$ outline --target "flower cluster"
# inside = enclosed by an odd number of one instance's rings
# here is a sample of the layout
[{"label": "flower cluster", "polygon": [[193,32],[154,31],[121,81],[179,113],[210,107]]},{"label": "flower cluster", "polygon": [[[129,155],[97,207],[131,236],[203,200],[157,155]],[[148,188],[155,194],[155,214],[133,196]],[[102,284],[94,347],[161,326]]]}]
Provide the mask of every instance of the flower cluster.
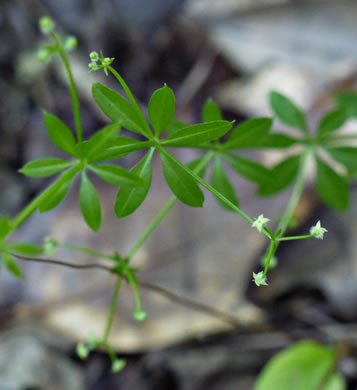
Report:
[{"label": "flower cluster", "polygon": [[[89,69],[90,67],[90,72],[93,72],[103,68],[106,75],[107,77],[108,75],[108,71],[107,69],[110,64],[114,61],[114,58],[104,57],[104,56],[101,50],[99,56],[97,52],[94,51],[89,54],[91,61],[88,65]],[[98,64],[98,60],[99,62],[101,64]]]}]

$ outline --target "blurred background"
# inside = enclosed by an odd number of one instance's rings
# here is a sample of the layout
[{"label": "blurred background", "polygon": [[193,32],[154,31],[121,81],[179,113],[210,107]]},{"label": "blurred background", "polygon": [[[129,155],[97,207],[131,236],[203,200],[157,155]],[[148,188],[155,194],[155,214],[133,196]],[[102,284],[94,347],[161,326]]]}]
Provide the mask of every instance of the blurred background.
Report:
[{"label": "blurred background", "polygon": [[[291,233],[304,234],[319,218],[329,231],[324,241],[309,240],[284,244],[278,250],[279,267],[270,273],[269,288],[256,288],[251,281],[252,271],[257,271],[267,241],[237,216],[222,210],[207,193],[204,210],[191,209],[178,203],[133,260],[144,280],[166,287],[180,295],[230,313],[236,318],[236,327],[209,315],[177,305],[166,298],[148,291],[142,291],[143,304],[149,319],[140,325],[131,319],[135,303],[129,288],[123,288],[110,341],[118,353],[128,361],[127,368],[120,374],[110,374],[110,361],[105,353],[95,352],[84,363],[75,356],[75,345],[92,333],[102,335],[113,285],[111,276],[92,271],[80,272],[37,264],[24,264],[26,280],[20,283],[4,271],[0,283],[0,390],[95,390],[100,389],[171,390],[251,390],[257,375],[270,357],[294,341],[307,338],[327,343],[347,342],[350,353],[340,364],[351,390],[357,387],[357,243],[357,204],[355,195],[349,212],[338,214],[323,207],[311,187],[307,187],[297,210],[297,225]],[[46,136],[42,120],[42,109],[56,114],[73,129],[72,110],[64,72],[58,59],[48,64],[39,63],[36,49],[45,42],[37,27],[40,16],[51,15],[60,35],[76,35],[80,44],[70,57],[80,97],[85,136],[89,136],[108,122],[91,98],[91,83],[99,81],[113,88],[118,86],[111,77],[88,72],[89,52],[103,50],[105,56],[115,57],[114,66],[124,78],[141,104],[145,106],[154,90],[166,83],[176,92],[176,118],[192,123],[200,122],[202,104],[211,96],[222,108],[226,119],[240,121],[254,116],[271,115],[267,99],[268,91],[275,89],[290,96],[306,111],[312,127],[332,105],[334,92],[355,87],[357,74],[357,2],[344,0],[149,0],[0,0],[0,213],[14,215],[49,182],[25,178],[16,172],[30,159],[56,155],[61,156]],[[98,181],[104,207],[104,223],[98,235],[91,232],[80,217],[76,188],[59,209],[43,215],[34,215],[18,232],[19,239],[41,243],[44,236],[109,252],[126,253],[171,195],[155,158],[152,191],[144,204],[134,215],[119,221],[112,212],[115,190]],[[289,197],[289,190],[273,199],[256,198],[254,184],[232,176],[243,210],[253,217],[263,213],[273,220],[280,215]],[[269,164],[282,156],[274,152],[248,155]],[[57,256],[62,259],[88,262],[89,258],[61,250]],[[176,154],[183,162],[199,156],[199,151],[180,151]],[[137,154],[120,160],[124,166],[131,167],[141,156]]]}]

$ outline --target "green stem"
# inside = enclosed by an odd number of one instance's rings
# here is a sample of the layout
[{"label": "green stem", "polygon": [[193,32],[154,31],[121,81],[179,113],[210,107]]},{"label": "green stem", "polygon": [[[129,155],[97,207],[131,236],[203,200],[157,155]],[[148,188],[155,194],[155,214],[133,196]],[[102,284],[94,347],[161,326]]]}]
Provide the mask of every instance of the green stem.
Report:
[{"label": "green stem", "polygon": [[[161,145],[157,145],[157,149],[168,158],[179,166],[183,169],[198,182],[207,189],[214,195],[225,203],[229,207],[240,215],[251,224],[255,221],[245,213],[238,207],[235,205],[219,192],[213,187],[204,181],[201,177],[191,170],[178,160],[171,154],[164,149]],[[274,238],[268,230],[264,229],[262,232],[269,238],[272,239]]]},{"label": "green stem", "polygon": [[66,171],[48,187],[40,194],[27,205],[14,219],[11,224],[11,233],[15,230],[26,220],[38,209],[42,202],[47,196],[55,187],[60,186],[65,183],[71,179],[79,172],[80,168],[77,164],[74,167]]},{"label": "green stem", "polygon": [[109,255],[103,253],[89,248],[85,248],[74,244],[68,243],[64,243],[56,241],[58,247],[69,249],[83,253],[94,257],[107,259],[112,261],[114,260],[113,256]]},{"label": "green stem", "polygon": [[69,86],[72,102],[75,124],[77,135],[77,140],[80,145],[83,139],[83,135],[81,119],[79,103],[79,100],[71,68],[69,60],[66,52],[64,49],[62,44],[55,33],[51,33],[51,36],[55,43],[60,55],[65,67],[68,76]]},{"label": "green stem", "polygon": [[104,345],[107,345],[109,336],[113,323],[116,310],[121,284],[122,278],[123,277],[119,276],[116,282],[113,293],[109,312],[106,326],[102,342],[103,342]]},{"label": "green stem", "polygon": [[280,221],[276,229],[276,232],[280,231],[279,236],[282,236],[285,232],[288,226],[290,220],[296,208],[304,188],[307,174],[307,167],[306,167],[308,159],[310,155],[310,149],[307,149],[301,157],[299,169],[293,191],[287,206],[283,214],[280,219]]},{"label": "green stem", "polygon": [[288,241],[295,240],[306,239],[316,237],[316,235],[314,234],[309,234],[311,235],[294,236],[278,238],[277,241]]},{"label": "green stem", "polygon": [[276,229],[275,237],[270,244],[268,251],[266,255],[267,260],[266,261],[264,270],[263,277],[266,277],[268,271],[270,266],[270,262],[278,247],[280,241],[287,241],[283,238],[280,238],[276,236],[278,232],[280,237],[284,234],[288,226],[289,221],[295,210],[304,188],[306,178],[307,174],[307,164],[308,158],[311,152],[309,147],[304,153],[301,158],[300,163],[299,169],[293,191],[291,197],[285,210]]},{"label": "green stem", "polygon": [[131,249],[128,254],[127,258],[130,260],[141,247],[143,244],[152,233],[159,225],[163,219],[175,204],[177,200],[177,198],[176,197],[172,197],[164,206],[155,217],[154,219],[132,248]]},{"label": "green stem", "polygon": [[142,123],[146,129],[147,136],[151,139],[153,138],[152,133],[144,115],[136,101],[136,100],[128,86],[124,80],[120,75],[113,67],[109,66],[106,66],[118,81],[124,90],[127,95],[129,99],[132,103],[139,116],[141,119]]},{"label": "green stem", "polygon": [[263,274],[263,278],[265,278],[269,269],[271,260],[275,252],[276,252],[277,246],[276,242],[273,239],[270,243],[270,244],[267,256],[264,270]]},{"label": "green stem", "polygon": [[134,296],[136,304],[136,310],[142,310],[141,300],[137,285],[137,282],[131,271],[129,270],[126,274],[127,279],[133,291]]},{"label": "green stem", "polygon": [[[154,219],[129,252],[127,258],[130,260],[141,247],[146,240],[159,225],[163,219],[168,213],[175,204],[177,199],[174,195],[164,206],[159,212]],[[214,152],[208,152],[202,159],[195,169],[196,172],[198,172],[207,165],[214,155]]]}]

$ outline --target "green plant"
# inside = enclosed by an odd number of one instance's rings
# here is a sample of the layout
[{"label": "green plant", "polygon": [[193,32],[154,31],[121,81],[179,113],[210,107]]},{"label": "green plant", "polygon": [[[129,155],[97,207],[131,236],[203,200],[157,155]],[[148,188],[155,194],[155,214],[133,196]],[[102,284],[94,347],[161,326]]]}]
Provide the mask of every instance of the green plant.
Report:
[{"label": "green plant", "polygon": [[[273,119],[266,117],[250,119],[234,127],[234,122],[225,121],[217,104],[208,99],[202,110],[202,123],[191,125],[175,120],[175,96],[172,90],[166,85],[154,92],[148,104],[148,121],[123,78],[111,65],[114,59],[95,52],[90,53],[90,72],[103,69],[106,75],[113,74],[128,98],[100,83],[94,83],[92,90],[93,98],[112,123],[96,132],[90,139],[84,140],[77,92],[67,53],[76,46],[76,39],[68,36],[63,44],[54,31],[54,22],[46,16],[40,20],[40,28],[52,41],[39,49],[39,59],[49,61],[53,55],[59,54],[67,72],[75,122],[75,136],[70,128],[55,115],[43,112],[45,128],[50,139],[68,157],[64,158],[42,158],[28,163],[19,171],[24,175],[38,178],[59,175],[49,186],[13,218],[3,216],[0,220],[0,250],[4,265],[15,277],[23,278],[23,273],[14,258],[80,268],[102,268],[112,273],[117,279],[103,337],[90,337],[86,344],[79,344],[77,350],[79,356],[84,359],[97,347],[105,348],[113,362],[113,372],[123,368],[124,362],[116,356],[108,341],[116,308],[122,280],[129,281],[137,303],[133,315],[136,320],[142,321],[147,317],[142,308],[138,286],[144,286],[137,275],[139,270],[132,267],[129,262],[178,200],[191,207],[203,207],[204,195],[200,186],[211,192],[224,209],[238,214],[269,240],[269,246],[264,258],[264,270],[252,274],[256,286],[266,286],[268,270],[276,261],[275,252],[282,241],[311,238],[323,239],[326,230],[318,221],[305,236],[285,236],[288,227],[305,185],[309,160],[314,160],[317,168],[316,188],[323,201],[335,210],[346,210],[349,204],[348,176],[357,170],[357,148],[345,146],[346,136],[335,133],[355,112],[355,95],[340,95],[335,108],[323,117],[315,133],[310,131],[305,115],[289,98],[275,91],[270,93],[270,104],[278,120],[296,130],[296,136],[290,136],[272,130]],[[104,181],[119,188],[114,205],[115,213],[119,219],[130,215],[143,203],[150,189],[152,178],[152,161],[155,153],[160,156],[164,175],[173,195],[127,254],[123,255],[116,251],[109,255],[87,248],[46,238],[43,248],[33,244],[11,241],[11,234],[36,211],[46,212],[55,208],[64,200],[76,179],[80,179],[79,206],[84,219],[95,233],[100,229],[102,218],[100,198],[90,178],[93,173]],[[227,163],[235,173],[258,184],[258,195],[272,196],[293,185],[291,198],[274,231],[267,227],[269,219],[263,216],[250,217],[239,207],[239,198],[225,168]],[[83,265],[35,256],[43,252],[48,255],[53,254],[57,247],[64,247],[111,261],[113,266],[105,266],[96,263]],[[269,168],[238,153],[250,149],[289,149],[294,145],[294,152],[274,166]],[[194,148],[202,151],[202,156],[184,165],[167,148]],[[127,170],[113,161],[140,150],[145,150],[146,154],[131,170]],[[136,139],[121,135],[121,127],[137,134]],[[324,159],[326,154],[338,164],[339,172]],[[204,180],[208,164],[212,164],[209,181]]]}]

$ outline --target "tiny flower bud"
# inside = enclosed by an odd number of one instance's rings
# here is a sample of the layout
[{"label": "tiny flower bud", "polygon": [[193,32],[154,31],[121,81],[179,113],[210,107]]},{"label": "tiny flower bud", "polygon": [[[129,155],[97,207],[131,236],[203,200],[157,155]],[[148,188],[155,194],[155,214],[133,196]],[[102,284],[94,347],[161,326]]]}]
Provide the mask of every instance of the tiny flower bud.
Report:
[{"label": "tiny flower bud", "polygon": [[71,51],[77,47],[78,43],[78,41],[76,37],[74,36],[70,36],[68,37],[67,37],[64,43],[64,47],[66,51]]},{"label": "tiny flower bud", "polygon": [[112,363],[112,371],[113,373],[117,373],[121,371],[125,366],[126,365],[126,361],[121,359],[114,359]]},{"label": "tiny flower bud", "polygon": [[50,237],[46,237],[44,238],[44,242],[43,249],[45,254],[50,256],[54,253],[58,246],[58,242]]},{"label": "tiny flower bud", "polygon": [[316,224],[315,226],[311,227],[310,231],[310,235],[311,234],[315,236],[315,238],[323,240],[324,233],[329,231],[321,226],[320,219]]},{"label": "tiny flower bud", "polygon": [[114,58],[111,58],[107,57],[103,59],[103,65],[110,65],[114,60]]},{"label": "tiny flower bud", "polygon": [[40,29],[43,34],[48,35],[53,32],[55,25],[53,21],[50,17],[46,16],[41,18],[39,23]]},{"label": "tiny flower bud", "polygon": [[95,62],[99,60],[99,56],[97,52],[93,51],[89,54],[90,59]]},{"label": "tiny flower bud", "polygon": [[257,219],[252,223],[252,227],[257,229],[261,233],[266,223],[270,221],[271,220],[267,218],[266,219],[262,213],[261,215],[259,215]]},{"label": "tiny flower bud", "polygon": [[142,310],[136,310],[133,314],[134,319],[140,322],[143,322],[147,317],[147,313]]},{"label": "tiny flower bud", "polygon": [[253,271],[253,280],[258,287],[262,285],[265,286],[267,286],[266,278],[264,277],[263,276],[263,272],[260,272],[256,274]]},{"label": "tiny flower bud", "polygon": [[50,58],[50,54],[48,50],[44,48],[40,48],[37,53],[37,57],[41,62],[45,62]]},{"label": "tiny flower bud", "polygon": [[90,352],[88,348],[83,343],[79,343],[76,348],[76,352],[79,358],[83,360],[87,359],[88,355],[89,357],[89,352]]},{"label": "tiny flower bud", "polygon": [[90,63],[89,62],[88,66],[90,69],[90,71],[95,71],[99,69],[99,66],[94,62]]}]

